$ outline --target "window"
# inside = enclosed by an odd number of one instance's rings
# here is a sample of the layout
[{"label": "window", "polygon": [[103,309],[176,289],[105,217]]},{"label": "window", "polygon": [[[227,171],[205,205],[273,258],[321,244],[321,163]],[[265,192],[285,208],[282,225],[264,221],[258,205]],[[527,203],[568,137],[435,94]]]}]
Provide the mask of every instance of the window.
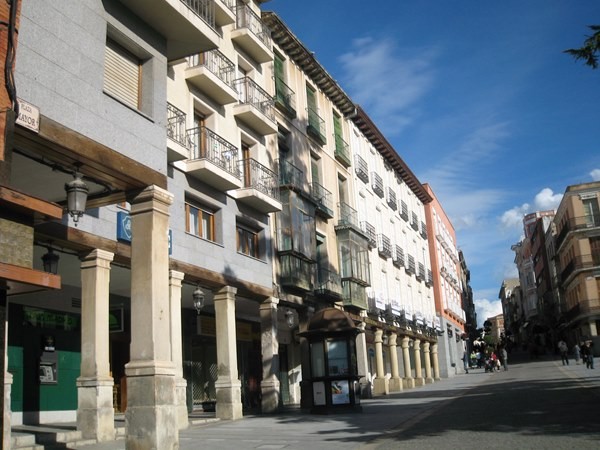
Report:
[{"label": "window", "polygon": [[106,42],[105,56],[104,91],[127,105],[140,110],[141,72],[141,60],[112,40]]},{"label": "window", "polygon": [[237,250],[238,252],[255,258],[259,258],[259,244],[258,233],[249,229],[238,224],[236,228],[237,242]]},{"label": "window", "polygon": [[215,241],[215,236],[214,213],[205,208],[190,203],[186,203],[186,232],[207,240]]},{"label": "window", "polygon": [[582,200],[585,217],[585,222],[588,227],[593,227],[600,226],[600,209],[598,205],[598,199],[594,197],[595,198],[587,198]]}]

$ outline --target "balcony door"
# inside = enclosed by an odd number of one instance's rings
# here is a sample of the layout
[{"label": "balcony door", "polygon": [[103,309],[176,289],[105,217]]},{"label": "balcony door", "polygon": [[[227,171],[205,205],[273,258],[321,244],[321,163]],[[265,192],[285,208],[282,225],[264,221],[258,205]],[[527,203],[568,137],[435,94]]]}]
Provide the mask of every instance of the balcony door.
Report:
[{"label": "balcony door", "polygon": [[202,159],[207,157],[206,152],[207,147],[205,127],[206,123],[206,117],[198,111],[194,112],[193,124],[192,147],[193,151],[194,159]]},{"label": "balcony door", "polygon": [[595,227],[600,226],[600,210],[597,197],[593,197],[582,200],[586,223],[587,227]]}]

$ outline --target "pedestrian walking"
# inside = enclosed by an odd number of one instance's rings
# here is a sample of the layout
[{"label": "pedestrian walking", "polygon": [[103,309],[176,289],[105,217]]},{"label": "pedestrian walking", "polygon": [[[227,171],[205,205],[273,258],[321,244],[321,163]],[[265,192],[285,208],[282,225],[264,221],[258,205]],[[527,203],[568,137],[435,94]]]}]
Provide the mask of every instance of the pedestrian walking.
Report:
[{"label": "pedestrian walking", "polygon": [[573,351],[576,364],[578,365],[579,363],[580,358],[581,354],[581,350],[578,344],[576,342],[575,345],[573,347]]},{"label": "pedestrian walking", "polygon": [[463,361],[465,373],[467,374],[469,373],[468,368],[469,370],[469,355],[468,351],[465,350],[463,354]]},{"label": "pedestrian walking", "polygon": [[506,349],[505,347],[501,347],[500,353],[501,361],[505,372],[506,371],[508,370],[507,362],[508,358],[508,354]]},{"label": "pedestrian walking", "polygon": [[558,342],[558,349],[560,353],[561,359],[563,365],[569,365],[568,352],[568,347],[565,341],[563,340],[562,340]]},{"label": "pedestrian walking", "polygon": [[581,347],[581,353],[586,366],[587,367],[585,368],[594,369],[594,362],[593,355],[592,342],[584,342]]}]

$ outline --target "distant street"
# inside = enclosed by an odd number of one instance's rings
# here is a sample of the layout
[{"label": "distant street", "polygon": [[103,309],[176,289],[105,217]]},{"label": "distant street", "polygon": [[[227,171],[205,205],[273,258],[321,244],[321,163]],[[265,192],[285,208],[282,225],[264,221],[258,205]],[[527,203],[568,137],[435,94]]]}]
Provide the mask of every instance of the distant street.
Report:
[{"label": "distant street", "polygon": [[[394,449],[484,449],[488,448],[533,449],[600,449],[600,421],[598,413],[600,401],[600,369],[588,370],[582,365],[561,366],[560,360],[549,357],[531,362],[511,355],[512,361],[507,372],[484,373],[483,369],[472,370],[468,375],[462,374],[427,386],[380,398],[363,401],[363,412],[355,414],[335,414],[324,416],[305,414],[297,410],[271,416],[250,416],[235,422],[221,421],[203,425],[194,425],[180,433],[180,449],[187,450],[204,448],[213,450],[272,449],[314,450],[337,449],[379,450]],[[124,440],[110,443],[77,447],[90,450],[125,449]]]}]

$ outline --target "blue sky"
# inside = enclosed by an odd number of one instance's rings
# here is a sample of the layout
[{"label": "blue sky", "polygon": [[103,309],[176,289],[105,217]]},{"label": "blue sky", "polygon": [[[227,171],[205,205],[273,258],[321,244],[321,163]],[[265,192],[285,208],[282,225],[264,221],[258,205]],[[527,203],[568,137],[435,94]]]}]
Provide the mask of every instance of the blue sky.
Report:
[{"label": "blue sky", "polygon": [[600,179],[600,69],[593,70],[563,53],[564,49],[580,46],[590,31],[588,25],[600,24],[600,1],[506,0],[500,2],[459,0],[398,0],[364,2],[355,0],[270,0],[262,8],[276,12],[348,94],[365,109],[422,183],[429,182],[457,230],[457,239],[471,272],[479,325],[489,316],[500,313],[498,295],[502,279],[517,276],[510,247],[522,238],[522,214],[556,207],[568,185]]}]

